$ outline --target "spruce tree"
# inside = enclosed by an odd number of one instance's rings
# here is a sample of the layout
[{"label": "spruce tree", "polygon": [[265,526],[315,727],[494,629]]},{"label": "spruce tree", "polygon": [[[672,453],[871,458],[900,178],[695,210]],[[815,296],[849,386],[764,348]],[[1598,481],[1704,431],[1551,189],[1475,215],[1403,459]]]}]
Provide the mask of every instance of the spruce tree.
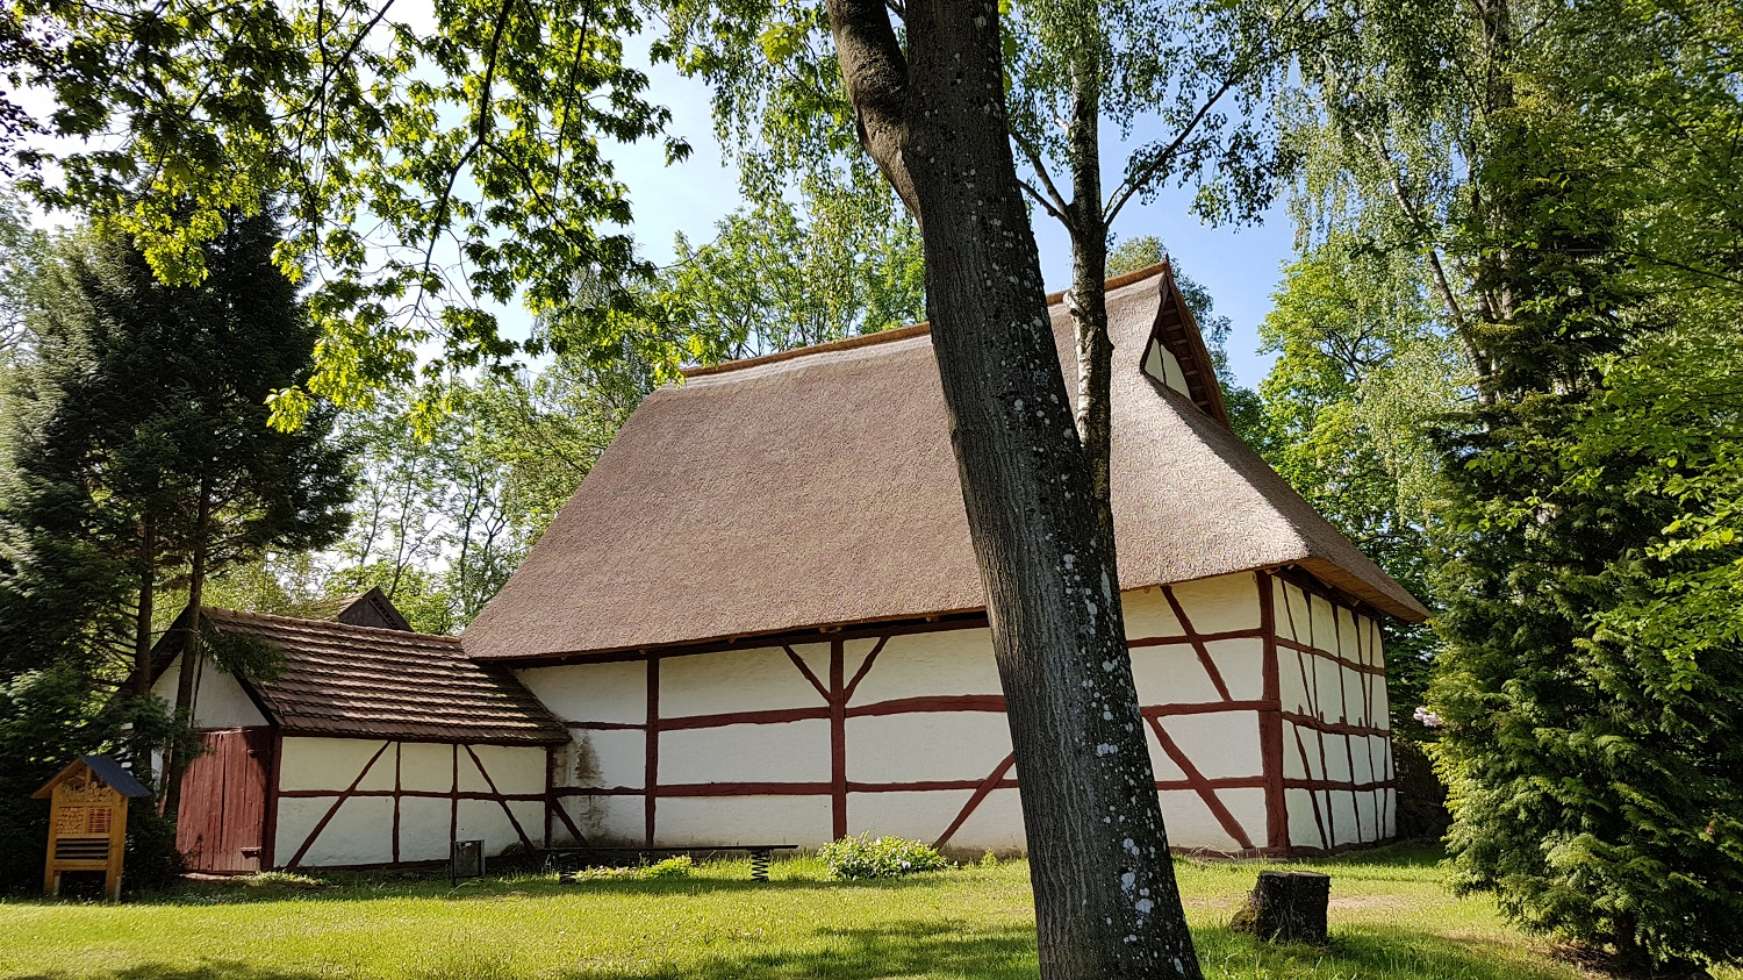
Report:
[{"label": "spruce tree", "polygon": [[[291,284],[270,261],[279,234],[273,215],[237,216],[207,250],[208,277],[198,286],[165,287],[126,238],[86,232],[63,244],[32,304],[32,356],[15,372],[1,442],[9,462],[0,501],[0,629],[31,640],[12,647],[8,673],[52,662],[71,662],[85,675],[112,681],[135,672],[134,703],[150,704],[146,673],[155,596],[166,589],[184,591],[197,609],[206,576],[271,550],[324,547],[342,534],[349,491],[346,450],[331,438],[332,412],[316,411],[300,431],[285,434],[267,426],[269,394],[307,379],[316,335]],[[193,690],[178,691],[177,708],[184,721],[193,713]],[[196,619],[186,625],[196,652],[200,635]],[[179,771],[186,754],[172,751],[169,763]],[[144,769],[144,746],[135,746],[135,765]],[[182,673],[191,687],[198,663]],[[165,781],[173,805],[177,780]]]},{"label": "spruce tree", "polygon": [[[1504,135],[1481,176],[1489,205],[1465,227],[1474,247],[1495,258],[1478,288],[1495,299],[1479,335],[1492,369],[1488,397],[1451,419],[1439,434],[1449,491],[1435,535],[1445,551],[1436,591],[1446,604],[1437,624],[1447,646],[1437,662],[1431,702],[1446,723],[1437,753],[1455,820],[1448,839],[1460,886],[1494,891],[1506,913],[1529,926],[1609,949],[1628,968],[1676,969],[1743,956],[1743,836],[1739,836],[1743,759],[1737,748],[1740,692],[1736,642],[1702,643],[1706,664],[1679,670],[1662,645],[1669,632],[1630,635],[1615,628],[1618,611],[1641,604],[1675,563],[1651,560],[1660,536],[1684,511],[1669,484],[1643,490],[1637,477],[1662,463],[1641,440],[1591,438],[1615,407],[1606,369],[1657,343],[1674,311],[1640,293],[1602,177],[1581,163],[1578,134],[1541,119]],[[1697,442],[1709,443],[1718,433],[1696,431]]]}]

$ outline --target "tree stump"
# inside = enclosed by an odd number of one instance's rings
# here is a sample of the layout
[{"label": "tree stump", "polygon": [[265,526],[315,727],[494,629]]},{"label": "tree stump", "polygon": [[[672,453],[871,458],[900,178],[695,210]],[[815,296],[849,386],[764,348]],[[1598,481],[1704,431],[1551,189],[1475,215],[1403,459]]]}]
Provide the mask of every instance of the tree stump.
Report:
[{"label": "tree stump", "polygon": [[1322,945],[1326,943],[1330,879],[1328,875],[1310,872],[1281,872],[1267,871],[1261,873],[1244,906],[1237,911],[1230,924],[1233,930],[1253,933],[1262,940],[1277,942],[1298,942]]}]

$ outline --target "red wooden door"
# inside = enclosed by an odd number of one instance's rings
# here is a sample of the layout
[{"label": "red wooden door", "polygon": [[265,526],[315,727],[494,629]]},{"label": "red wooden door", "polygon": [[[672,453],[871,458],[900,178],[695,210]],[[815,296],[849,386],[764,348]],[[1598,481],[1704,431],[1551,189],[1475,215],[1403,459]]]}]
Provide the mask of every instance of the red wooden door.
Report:
[{"label": "red wooden door", "polygon": [[266,793],[272,741],[270,728],[250,728],[200,734],[203,752],[192,761],[183,777],[181,802],[177,823],[177,844],[188,870],[208,872],[250,872],[260,870],[260,857],[265,818]]}]

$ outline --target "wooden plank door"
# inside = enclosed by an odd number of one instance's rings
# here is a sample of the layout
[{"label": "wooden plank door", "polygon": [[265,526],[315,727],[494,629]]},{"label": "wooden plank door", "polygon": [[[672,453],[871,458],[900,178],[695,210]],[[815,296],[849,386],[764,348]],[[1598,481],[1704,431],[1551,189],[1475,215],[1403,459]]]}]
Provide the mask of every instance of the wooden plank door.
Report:
[{"label": "wooden plank door", "polygon": [[183,777],[180,811],[177,822],[177,844],[188,870],[221,873],[259,871],[265,816],[268,774],[273,741],[270,728],[261,727],[200,733],[203,752],[193,759]]}]

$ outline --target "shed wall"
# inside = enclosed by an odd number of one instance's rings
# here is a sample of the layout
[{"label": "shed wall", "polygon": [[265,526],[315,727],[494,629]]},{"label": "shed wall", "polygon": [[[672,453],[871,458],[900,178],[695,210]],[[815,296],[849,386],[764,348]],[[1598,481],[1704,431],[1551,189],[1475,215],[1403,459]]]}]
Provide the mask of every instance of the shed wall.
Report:
[{"label": "shed wall", "polygon": [[342,738],[286,737],[282,740],[274,835],[274,866],[283,867],[376,865],[446,859],[453,839],[483,839],[486,855],[498,855],[512,848],[543,845],[547,751],[542,747],[477,745]]}]

